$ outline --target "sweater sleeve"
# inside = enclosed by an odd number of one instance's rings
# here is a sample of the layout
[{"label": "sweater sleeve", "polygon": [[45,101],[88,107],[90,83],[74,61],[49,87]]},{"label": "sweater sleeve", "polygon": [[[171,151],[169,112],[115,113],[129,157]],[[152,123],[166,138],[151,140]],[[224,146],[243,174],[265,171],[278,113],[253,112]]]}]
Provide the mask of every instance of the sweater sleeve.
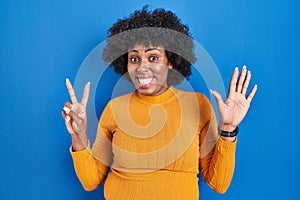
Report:
[{"label": "sweater sleeve", "polygon": [[109,104],[104,110],[101,116],[98,126],[97,136],[92,148],[91,150],[88,144],[87,148],[81,151],[73,152],[71,146],[70,150],[73,160],[74,168],[77,176],[82,185],[85,190],[90,191],[95,189],[104,182],[106,176],[111,164],[112,160],[112,150],[111,146],[112,136],[112,117]]},{"label": "sweater sleeve", "polygon": [[90,149],[88,146],[85,150],[74,152],[73,153],[72,148],[71,146],[70,150],[73,160],[74,168],[77,176],[83,187],[86,191],[90,191],[95,189],[100,185],[102,184],[106,176],[107,170],[108,172],[108,167],[93,157]]},{"label": "sweater sleeve", "polygon": [[221,194],[226,192],[230,185],[233,176],[235,163],[235,158],[236,142],[229,142],[225,141],[219,137],[216,119],[213,109],[210,103],[207,98],[203,95],[200,101],[200,111],[201,117],[200,126],[200,169],[202,176],[205,181],[212,189]]}]

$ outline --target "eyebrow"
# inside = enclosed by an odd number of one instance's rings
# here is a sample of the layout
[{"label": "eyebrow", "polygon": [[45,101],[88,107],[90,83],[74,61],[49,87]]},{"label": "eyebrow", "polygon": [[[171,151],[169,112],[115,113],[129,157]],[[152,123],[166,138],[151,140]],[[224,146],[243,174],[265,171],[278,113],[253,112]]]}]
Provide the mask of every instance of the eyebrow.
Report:
[{"label": "eyebrow", "polygon": [[[161,49],[154,47],[155,48],[150,48],[145,50],[145,53],[149,51],[151,51],[156,50],[161,52]],[[129,52],[134,52],[138,53],[140,51],[133,49],[128,51]]]}]

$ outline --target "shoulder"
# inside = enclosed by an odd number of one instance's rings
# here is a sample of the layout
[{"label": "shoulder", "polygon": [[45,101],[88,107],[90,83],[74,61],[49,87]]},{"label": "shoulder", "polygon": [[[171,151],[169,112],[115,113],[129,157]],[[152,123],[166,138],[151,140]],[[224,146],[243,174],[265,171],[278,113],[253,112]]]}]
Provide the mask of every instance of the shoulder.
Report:
[{"label": "shoulder", "polygon": [[136,92],[132,92],[121,96],[116,97],[110,100],[108,104],[117,104],[128,103],[128,102],[130,99],[135,93]]},{"label": "shoulder", "polygon": [[208,115],[213,112],[213,109],[211,104],[210,101],[205,94],[197,92],[192,92],[176,89],[176,94],[179,100],[182,104],[197,110],[199,109],[199,112],[203,114]]},{"label": "shoulder", "polygon": [[199,104],[201,103],[202,104],[210,104],[210,102],[208,98],[207,98],[205,94],[197,92],[186,91],[178,89],[175,89],[174,87],[174,93],[178,96],[176,97],[183,98],[196,98]]},{"label": "shoulder", "polygon": [[109,101],[105,107],[103,112],[112,112],[112,110],[116,111],[116,110],[121,108],[128,104],[129,103],[131,98],[134,93],[133,91],[132,93],[130,93],[120,96],[114,98],[110,100]]},{"label": "shoulder", "polygon": [[102,112],[100,119],[100,123],[104,125],[103,126],[107,127],[108,125],[106,124],[108,124],[112,125],[108,127],[111,127],[116,124],[115,121],[115,117],[121,116],[125,113],[127,106],[132,93],[130,93],[128,94],[111,99],[106,105],[103,111]]}]

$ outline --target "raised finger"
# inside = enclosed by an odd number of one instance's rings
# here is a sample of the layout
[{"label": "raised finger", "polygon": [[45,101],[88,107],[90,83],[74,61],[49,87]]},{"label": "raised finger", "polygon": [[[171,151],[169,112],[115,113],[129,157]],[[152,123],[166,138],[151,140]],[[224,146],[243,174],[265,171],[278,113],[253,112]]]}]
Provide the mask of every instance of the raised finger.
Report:
[{"label": "raised finger", "polygon": [[251,71],[248,71],[246,77],[245,81],[244,82],[242,90],[242,94],[245,95],[250,82],[251,76]]},{"label": "raised finger", "polygon": [[69,95],[73,104],[76,103],[78,103],[75,92],[74,91],[73,87],[69,79],[67,77],[66,82],[66,86],[68,90]]},{"label": "raised finger", "polygon": [[238,75],[238,67],[236,67],[232,75],[229,88],[229,94],[230,92],[234,92],[236,91],[236,87]]},{"label": "raised finger", "polygon": [[85,86],[83,96],[81,102],[82,104],[86,106],[88,102],[89,94],[90,86],[90,82],[88,82]]},{"label": "raised finger", "polygon": [[237,90],[235,91],[240,92],[241,92],[243,87],[244,81],[247,73],[246,73],[247,71],[246,66],[243,66],[240,76],[238,80],[237,86]]},{"label": "raised finger", "polygon": [[250,104],[257,90],[257,85],[255,85],[252,89],[250,93],[248,94],[247,99]]}]

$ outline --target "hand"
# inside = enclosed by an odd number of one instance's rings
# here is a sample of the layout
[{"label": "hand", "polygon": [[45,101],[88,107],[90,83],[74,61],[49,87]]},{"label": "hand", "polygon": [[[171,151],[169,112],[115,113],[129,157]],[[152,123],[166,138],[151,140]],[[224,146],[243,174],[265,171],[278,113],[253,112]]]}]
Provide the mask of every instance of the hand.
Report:
[{"label": "hand", "polygon": [[250,82],[251,76],[251,72],[247,70],[245,65],[241,72],[240,77],[239,74],[238,68],[235,68],[230,83],[229,92],[227,97],[223,103],[221,95],[216,91],[211,91],[216,100],[217,105],[220,118],[220,129],[226,131],[233,131],[241,122],[247,113],[251,102],[257,90],[257,85],[255,85],[247,96],[245,96]]},{"label": "hand", "polygon": [[82,149],[82,145],[86,146],[88,142],[87,133],[86,135],[87,121],[87,117],[86,108],[88,101],[90,85],[89,81],[85,86],[83,96],[81,102],[79,103],[76,97],[76,95],[69,79],[66,79],[66,86],[72,102],[72,104],[69,102],[65,102],[64,107],[62,111],[62,114],[65,120],[65,124],[68,131],[72,136],[73,142],[73,148],[74,146],[74,139],[76,139],[75,142],[75,146],[78,146],[79,140],[81,140],[81,146],[79,143],[79,149]]}]

